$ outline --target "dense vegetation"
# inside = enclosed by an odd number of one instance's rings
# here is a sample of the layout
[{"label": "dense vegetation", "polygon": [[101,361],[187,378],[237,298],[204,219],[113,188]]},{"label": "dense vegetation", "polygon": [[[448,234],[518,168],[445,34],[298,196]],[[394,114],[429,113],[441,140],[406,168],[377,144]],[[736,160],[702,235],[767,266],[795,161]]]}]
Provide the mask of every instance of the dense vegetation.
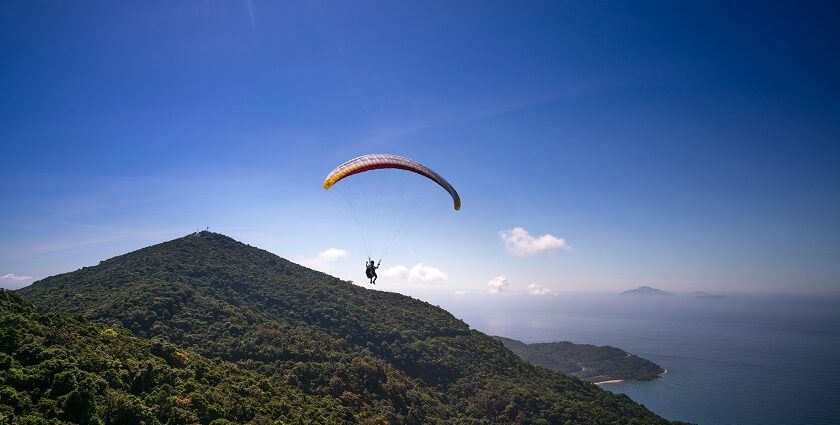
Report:
[{"label": "dense vegetation", "polygon": [[130,336],[125,329],[105,327],[66,315],[44,315],[36,313],[29,303],[9,292],[0,290],[0,423],[36,424],[65,422],[86,424],[95,423],[129,424],[156,423],[184,424],[189,423],[272,423],[268,419],[302,423],[325,423],[338,422],[353,414],[333,398],[304,395],[299,389],[278,380],[237,367],[232,363],[210,360],[162,341],[143,340]]},{"label": "dense vegetation", "polygon": [[[264,377],[279,388],[295,388],[304,393],[295,402],[313,401],[311,415],[334,415],[328,422],[343,421],[361,423],[547,424],[584,423],[588,424],[657,423],[667,422],[622,395],[615,395],[583,381],[528,364],[509,351],[500,342],[473,330],[444,310],[402,295],[365,289],[309,269],[218,234],[203,232],[113,258],[96,266],[48,278],[18,292],[44,311],[71,313],[116,329],[125,329],[138,337],[159,339],[182,351],[192,350],[226,368],[229,363]],[[176,398],[178,386],[171,385],[163,393]],[[203,424],[210,418],[198,417]]]},{"label": "dense vegetation", "polygon": [[612,380],[652,380],[666,371],[660,366],[650,361],[610,346],[598,346],[586,344],[576,344],[566,341],[558,342],[526,344],[516,340],[500,337],[494,337],[502,342],[506,347],[519,356],[535,365],[562,372],[593,382]]}]

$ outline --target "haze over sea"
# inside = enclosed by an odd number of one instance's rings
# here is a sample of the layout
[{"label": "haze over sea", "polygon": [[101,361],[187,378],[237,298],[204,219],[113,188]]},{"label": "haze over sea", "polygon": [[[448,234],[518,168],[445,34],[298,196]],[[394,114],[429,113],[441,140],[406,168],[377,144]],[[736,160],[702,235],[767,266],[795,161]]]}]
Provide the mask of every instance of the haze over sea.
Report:
[{"label": "haze over sea", "polygon": [[605,389],[626,394],[665,418],[704,424],[840,424],[840,312],[837,308],[837,297],[781,295],[730,295],[722,299],[696,298],[692,295],[648,296],[561,294],[539,301],[524,295],[488,297],[480,302],[464,304],[456,297],[440,305],[484,333],[510,337],[528,342],[569,340],[573,342],[616,346],[656,362],[669,371],[655,382],[629,382],[602,385]]}]

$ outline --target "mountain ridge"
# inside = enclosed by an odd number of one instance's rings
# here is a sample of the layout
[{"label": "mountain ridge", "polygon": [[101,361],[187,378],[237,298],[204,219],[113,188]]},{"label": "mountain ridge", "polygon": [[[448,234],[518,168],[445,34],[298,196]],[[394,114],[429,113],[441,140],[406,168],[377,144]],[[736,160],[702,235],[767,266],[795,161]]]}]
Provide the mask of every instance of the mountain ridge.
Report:
[{"label": "mountain ridge", "polygon": [[217,358],[281,380],[301,389],[305,394],[337,399],[352,412],[349,422],[370,423],[668,423],[623,395],[612,394],[573,378],[533,366],[515,356],[500,343],[473,329],[439,307],[403,295],[363,288],[291,262],[273,254],[215,233],[200,232],[105,260],[98,265],[44,279],[17,291],[44,312],[69,313],[108,325],[121,325],[140,338],[158,338],[210,358]]}]

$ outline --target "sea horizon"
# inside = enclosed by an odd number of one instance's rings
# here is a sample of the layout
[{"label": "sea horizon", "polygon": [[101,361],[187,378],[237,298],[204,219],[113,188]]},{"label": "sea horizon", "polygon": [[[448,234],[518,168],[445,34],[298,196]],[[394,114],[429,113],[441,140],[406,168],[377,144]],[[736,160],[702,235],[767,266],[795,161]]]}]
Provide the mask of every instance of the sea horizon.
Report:
[{"label": "sea horizon", "polygon": [[724,424],[833,424],[840,415],[836,394],[840,393],[840,368],[831,355],[840,348],[840,313],[831,307],[837,302],[830,296],[768,294],[728,295],[724,298],[695,298],[687,294],[668,296],[633,296],[609,294],[566,295],[539,301],[538,308],[521,309],[516,302],[483,303],[479,306],[452,302],[442,305],[474,328],[488,334],[516,339],[526,343],[564,341],[582,344],[611,345],[652,361],[667,369],[667,373],[650,382],[627,381],[599,385],[605,390],[625,394],[666,419],[713,425]]}]

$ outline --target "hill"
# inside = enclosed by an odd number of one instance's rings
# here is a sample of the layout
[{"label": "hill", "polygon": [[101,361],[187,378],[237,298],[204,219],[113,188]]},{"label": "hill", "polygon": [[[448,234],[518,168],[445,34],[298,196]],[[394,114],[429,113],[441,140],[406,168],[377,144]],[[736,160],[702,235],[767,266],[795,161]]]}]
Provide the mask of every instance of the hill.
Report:
[{"label": "hill", "polygon": [[654,288],[647,286],[640,286],[640,287],[628,290],[622,292],[622,295],[670,295],[670,293],[660,289]]},{"label": "hill", "polygon": [[519,356],[535,365],[558,371],[592,382],[597,382],[613,380],[653,380],[665,371],[662,367],[650,361],[610,346],[598,346],[586,344],[575,344],[567,341],[557,342],[526,344],[516,340],[496,336],[506,347]]},{"label": "hill", "polygon": [[584,423],[588,424],[667,423],[656,415],[622,395],[616,395],[580,380],[528,364],[503,347],[502,343],[476,331],[438,307],[402,295],[366,289],[295,264],[270,253],[210,232],[201,232],[103,261],[99,265],[44,279],[18,291],[43,311],[71,313],[108,326],[123,327],[139,338],[157,338],[177,347],[275,379],[329,405],[340,404],[346,413],[340,420],[350,423],[412,423],[495,424]]}]

